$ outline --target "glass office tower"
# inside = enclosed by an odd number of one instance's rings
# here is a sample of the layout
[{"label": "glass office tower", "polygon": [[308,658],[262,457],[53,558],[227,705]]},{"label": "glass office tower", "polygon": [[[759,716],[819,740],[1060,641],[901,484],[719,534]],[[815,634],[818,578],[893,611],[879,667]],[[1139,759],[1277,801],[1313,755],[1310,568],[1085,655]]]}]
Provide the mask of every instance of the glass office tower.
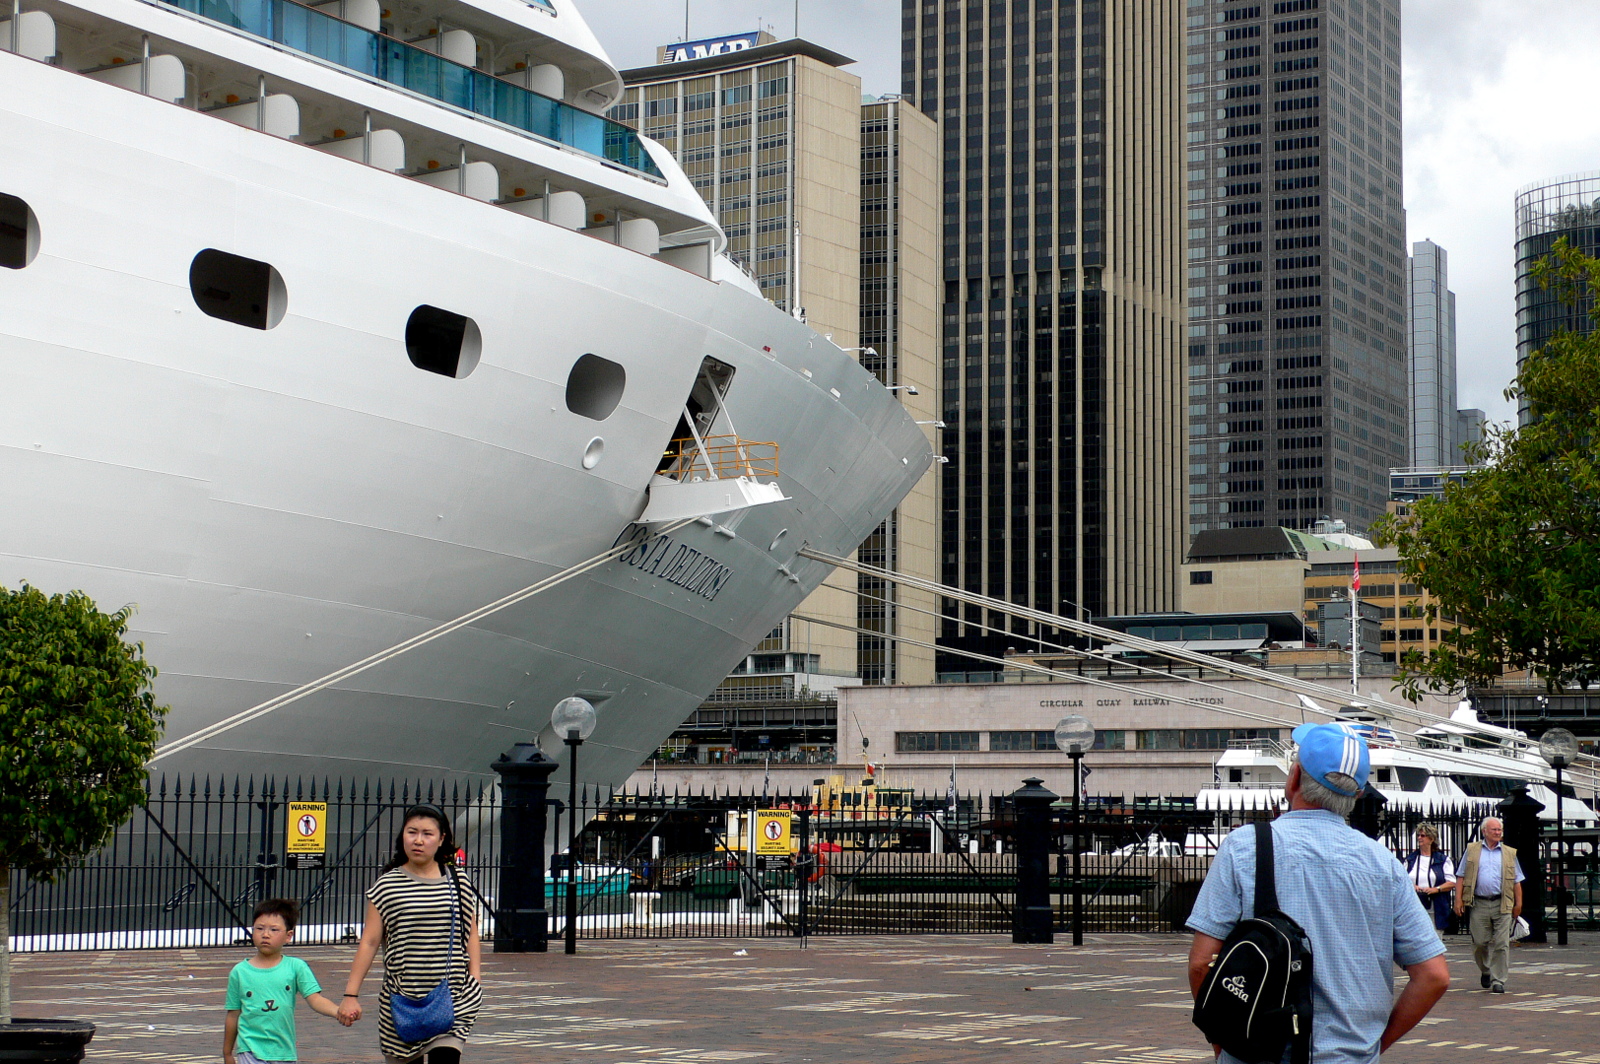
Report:
[{"label": "glass office tower", "polygon": [[[1535,262],[1547,255],[1558,239],[1565,237],[1573,247],[1591,256],[1600,255],[1600,172],[1586,172],[1542,182],[1521,189],[1516,196],[1517,358],[1519,369],[1530,353],[1545,345],[1560,329],[1583,333],[1593,330],[1592,307],[1587,299],[1574,306],[1563,304],[1556,289],[1542,289],[1531,273]],[[1519,408],[1519,421],[1526,425],[1529,419],[1526,407]]]},{"label": "glass office tower", "polygon": [[1408,448],[1406,255],[1402,204],[1399,0],[1264,0],[1254,3],[1188,0],[1190,530],[1263,525],[1308,528],[1322,515],[1364,526],[1384,511],[1390,467],[1406,465]]},{"label": "glass office tower", "polygon": [[1414,243],[1408,263],[1409,323],[1408,357],[1410,374],[1411,440],[1410,464],[1414,467],[1454,466],[1462,462],[1461,444],[1465,442],[1458,424],[1455,324],[1455,295],[1448,286],[1448,257],[1445,250],[1427,239]]},{"label": "glass office tower", "polygon": [[[1156,0],[903,0],[903,92],[939,124],[942,144],[942,453],[940,571],[943,582],[1049,612],[1085,616],[1171,610],[1177,603],[1175,580],[1186,540],[1183,516],[1183,43],[1180,7]],[[941,605],[940,644],[993,651],[1055,633],[946,599]]]}]

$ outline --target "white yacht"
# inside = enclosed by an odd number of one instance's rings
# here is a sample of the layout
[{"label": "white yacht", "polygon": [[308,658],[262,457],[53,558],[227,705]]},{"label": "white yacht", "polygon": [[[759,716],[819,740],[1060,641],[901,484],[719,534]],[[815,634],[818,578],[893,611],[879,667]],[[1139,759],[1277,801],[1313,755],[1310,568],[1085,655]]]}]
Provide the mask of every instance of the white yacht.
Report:
[{"label": "white yacht", "polygon": [[6,584],[84,590],[106,609],[135,604],[133,630],[155,666],[173,741],[628,542],[629,552],[537,596],[160,762],[161,771],[413,777],[488,773],[496,753],[540,734],[555,757],[547,716],[558,699],[580,693],[599,707],[599,727],[582,752],[583,782],[619,783],[826,574],[798,551],[852,552],[930,467],[930,443],[893,395],[840,348],[767,300],[728,258],[712,214],[666,150],[603,115],[622,90],[620,77],[569,0],[0,0],[0,578]]},{"label": "white yacht", "polygon": [[[1528,795],[1544,805],[1540,818],[1553,822],[1557,814],[1554,770],[1542,759],[1524,732],[1483,722],[1470,702],[1462,701],[1445,722],[1417,728],[1412,735],[1398,734],[1389,721],[1367,706],[1346,706],[1335,718],[1355,728],[1367,740],[1371,761],[1370,785],[1386,798],[1388,808],[1428,815],[1465,812],[1487,815],[1517,787],[1527,787]],[[1291,747],[1277,740],[1234,740],[1215,762],[1216,785],[1197,794],[1197,808],[1225,812],[1284,809],[1283,790],[1290,762]],[[1594,823],[1597,813],[1566,784],[1561,813],[1569,824]]]}]

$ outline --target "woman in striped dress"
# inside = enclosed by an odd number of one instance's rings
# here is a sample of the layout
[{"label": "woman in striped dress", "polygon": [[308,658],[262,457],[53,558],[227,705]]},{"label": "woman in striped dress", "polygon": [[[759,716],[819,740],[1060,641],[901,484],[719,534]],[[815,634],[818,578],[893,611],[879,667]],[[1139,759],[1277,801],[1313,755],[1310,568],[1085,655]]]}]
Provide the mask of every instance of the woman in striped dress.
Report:
[{"label": "woman in striped dress", "polygon": [[[379,1001],[379,1043],[387,1064],[458,1064],[481,1002],[481,957],[476,906],[463,876],[453,867],[456,845],[448,819],[434,806],[420,805],[408,809],[390,861],[367,893],[365,924],[339,1013],[340,1022],[353,1023],[361,1017],[360,987],[381,946],[385,960]],[[446,958],[455,1021],[451,1030],[421,1043],[406,1043],[397,1036],[391,1012],[390,995],[397,992],[420,999],[447,976]],[[449,949],[452,904],[458,936],[453,950]]]}]

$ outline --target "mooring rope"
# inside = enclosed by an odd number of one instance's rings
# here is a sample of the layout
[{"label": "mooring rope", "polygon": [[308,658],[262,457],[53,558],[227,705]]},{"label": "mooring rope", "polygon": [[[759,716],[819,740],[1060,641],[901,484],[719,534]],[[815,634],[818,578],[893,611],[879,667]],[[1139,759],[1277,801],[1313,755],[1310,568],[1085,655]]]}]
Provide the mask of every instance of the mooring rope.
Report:
[{"label": "mooring rope", "polygon": [[[181,752],[400,656],[577,577],[625,554],[637,545],[637,540],[630,539],[614,545],[609,549],[504,597],[482,606],[361,660],[348,665],[159,747],[150,764]],[[650,536],[666,534],[690,524],[693,519],[685,519],[664,526]]]}]

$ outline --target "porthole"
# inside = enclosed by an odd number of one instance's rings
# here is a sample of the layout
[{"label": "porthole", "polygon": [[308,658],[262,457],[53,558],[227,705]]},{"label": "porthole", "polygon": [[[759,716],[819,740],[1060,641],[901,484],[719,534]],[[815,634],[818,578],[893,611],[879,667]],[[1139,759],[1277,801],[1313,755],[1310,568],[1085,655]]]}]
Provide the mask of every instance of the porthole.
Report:
[{"label": "porthole", "polygon": [[626,385],[626,371],[620,364],[588,352],[576,361],[569,374],[566,390],[566,405],[571,412],[596,421],[602,421],[609,417],[620,403]]},{"label": "porthole", "polygon": [[267,263],[214,249],[204,249],[192,260],[189,277],[192,297],[200,310],[209,316],[239,325],[262,330],[271,329],[281,322],[286,311],[287,299],[286,287],[279,272]]},{"label": "porthole", "polygon": [[22,269],[31,263],[38,252],[40,236],[37,218],[26,202],[19,198],[8,194],[0,193],[0,266],[12,269]]},{"label": "porthole", "polygon": [[605,445],[603,438],[595,437],[588,442],[582,457],[582,465],[584,469],[591,470],[598,466],[603,456]]},{"label": "porthole", "polygon": [[405,336],[406,349],[411,362],[420,369],[452,378],[466,378],[476,367],[481,357],[482,345],[481,333],[472,318],[427,305],[421,305],[414,310],[407,321]]}]

